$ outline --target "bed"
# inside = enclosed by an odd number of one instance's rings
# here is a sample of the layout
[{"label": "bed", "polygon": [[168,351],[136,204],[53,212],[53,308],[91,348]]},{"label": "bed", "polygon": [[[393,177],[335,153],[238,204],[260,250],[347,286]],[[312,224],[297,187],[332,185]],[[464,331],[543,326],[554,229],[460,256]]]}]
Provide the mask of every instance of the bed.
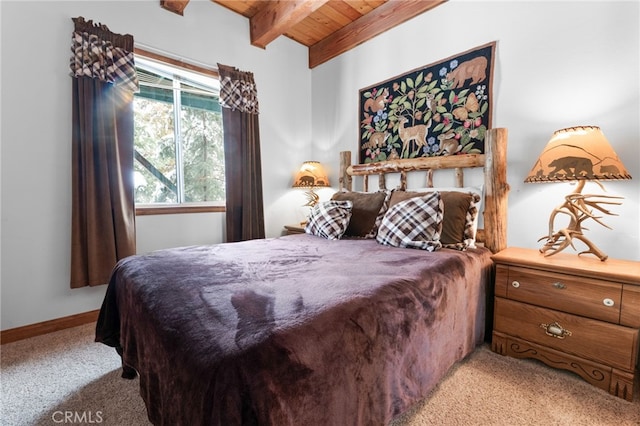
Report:
[{"label": "bed", "polygon": [[[384,425],[426,396],[454,364],[472,352],[484,339],[492,276],[491,254],[506,245],[506,129],[492,129],[487,133],[485,154],[403,160],[351,166],[350,152],[341,153],[340,192],[322,205],[350,207],[351,217],[340,225],[342,233],[336,238],[314,232],[313,225],[320,226],[312,213],[307,229],[309,233],[233,243],[168,249],[122,259],[114,268],[97,323],[96,341],[115,347],[122,360],[124,378],[140,377],[140,390],[151,423],[161,425]],[[465,229],[475,235],[442,245],[445,225],[433,225],[437,236],[420,247],[393,244],[396,230],[388,218],[418,203],[428,203],[442,218],[447,211],[443,194],[456,192],[477,198],[464,187],[464,169],[483,168],[483,227],[465,217]],[[360,201],[384,198],[378,214],[365,217],[375,229],[345,230],[363,219]],[[431,190],[434,170],[453,169],[457,190]],[[425,173],[424,187],[417,196],[407,189],[407,175]],[[386,190],[388,176],[396,175],[401,183],[392,191]],[[369,176],[378,180],[378,190],[369,192]],[[362,191],[352,191],[354,179],[362,182]]]}]

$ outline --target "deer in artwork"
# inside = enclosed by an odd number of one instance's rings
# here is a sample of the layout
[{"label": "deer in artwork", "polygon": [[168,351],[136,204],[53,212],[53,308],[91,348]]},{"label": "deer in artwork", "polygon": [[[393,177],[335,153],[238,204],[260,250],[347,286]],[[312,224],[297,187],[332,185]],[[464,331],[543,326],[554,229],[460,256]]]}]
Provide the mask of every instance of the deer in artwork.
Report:
[{"label": "deer in artwork", "polygon": [[[408,158],[411,151],[411,142],[415,143],[417,150],[426,145],[427,126],[423,124],[416,125],[409,127],[403,127],[408,121],[407,117],[401,116],[398,120],[399,124],[398,131],[398,135],[402,142],[402,148],[400,158]],[[405,157],[405,149],[407,152],[407,157]]]}]

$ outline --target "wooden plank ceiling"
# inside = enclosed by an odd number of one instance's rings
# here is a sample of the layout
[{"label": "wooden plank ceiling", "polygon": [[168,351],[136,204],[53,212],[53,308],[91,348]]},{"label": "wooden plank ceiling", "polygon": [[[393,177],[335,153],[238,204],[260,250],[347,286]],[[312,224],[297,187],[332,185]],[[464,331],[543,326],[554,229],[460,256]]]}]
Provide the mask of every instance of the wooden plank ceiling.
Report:
[{"label": "wooden plank ceiling", "polygon": [[[443,3],[448,0],[256,0],[210,0],[248,18],[250,22],[250,36],[252,45],[263,48],[278,37],[284,35],[308,47],[309,51],[309,67],[313,68],[406,21]],[[161,6],[180,14],[188,4],[189,0],[162,0]]]}]

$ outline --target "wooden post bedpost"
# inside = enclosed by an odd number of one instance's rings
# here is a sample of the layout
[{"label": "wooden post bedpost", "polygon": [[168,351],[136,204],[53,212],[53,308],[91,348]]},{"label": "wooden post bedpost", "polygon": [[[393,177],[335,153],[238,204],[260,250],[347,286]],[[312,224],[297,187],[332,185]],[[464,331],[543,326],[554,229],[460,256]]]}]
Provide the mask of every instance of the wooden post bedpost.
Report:
[{"label": "wooden post bedpost", "polygon": [[340,154],[340,164],[339,187],[339,191],[344,189],[348,190],[352,190],[352,177],[347,172],[348,167],[351,166],[351,151],[341,151]]},{"label": "wooden post bedpost", "polygon": [[507,140],[508,132],[506,128],[488,129],[485,142],[485,201],[484,214],[485,246],[495,253],[507,247],[507,210],[509,186],[507,182]]},{"label": "wooden post bedpost", "polygon": [[379,190],[386,190],[386,176],[384,173],[380,173],[378,176],[378,180]]},{"label": "wooden post bedpost", "polygon": [[458,167],[454,169],[455,181],[455,183],[456,187],[460,188],[464,187],[464,173],[462,168]]}]

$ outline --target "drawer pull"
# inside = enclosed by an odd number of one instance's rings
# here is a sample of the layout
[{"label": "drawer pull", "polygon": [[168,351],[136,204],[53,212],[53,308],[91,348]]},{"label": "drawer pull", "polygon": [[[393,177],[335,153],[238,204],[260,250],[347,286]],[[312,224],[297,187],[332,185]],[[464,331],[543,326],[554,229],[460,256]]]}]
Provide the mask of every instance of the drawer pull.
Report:
[{"label": "drawer pull", "polygon": [[519,288],[520,284],[518,281],[514,281],[513,280],[512,285],[514,288]]},{"label": "drawer pull", "polygon": [[573,334],[569,330],[565,329],[560,325],[556,322],[549,324],[540,324],[541,328],[545,329],[545,334],[558,339],[563,339],[567,336],[571,336]]},{"label": "drawer pull", "polygon": [[603,300],[603,304],[608,307],[610,307],[614,306],[615,302],[611,299],[610,298],[606,298]]},{"label": "drawer pull", "polygon": [[552,284],[553,287],[557,289],[565,289],[566,287],[563,283],[559,282],[556,282]]}]

